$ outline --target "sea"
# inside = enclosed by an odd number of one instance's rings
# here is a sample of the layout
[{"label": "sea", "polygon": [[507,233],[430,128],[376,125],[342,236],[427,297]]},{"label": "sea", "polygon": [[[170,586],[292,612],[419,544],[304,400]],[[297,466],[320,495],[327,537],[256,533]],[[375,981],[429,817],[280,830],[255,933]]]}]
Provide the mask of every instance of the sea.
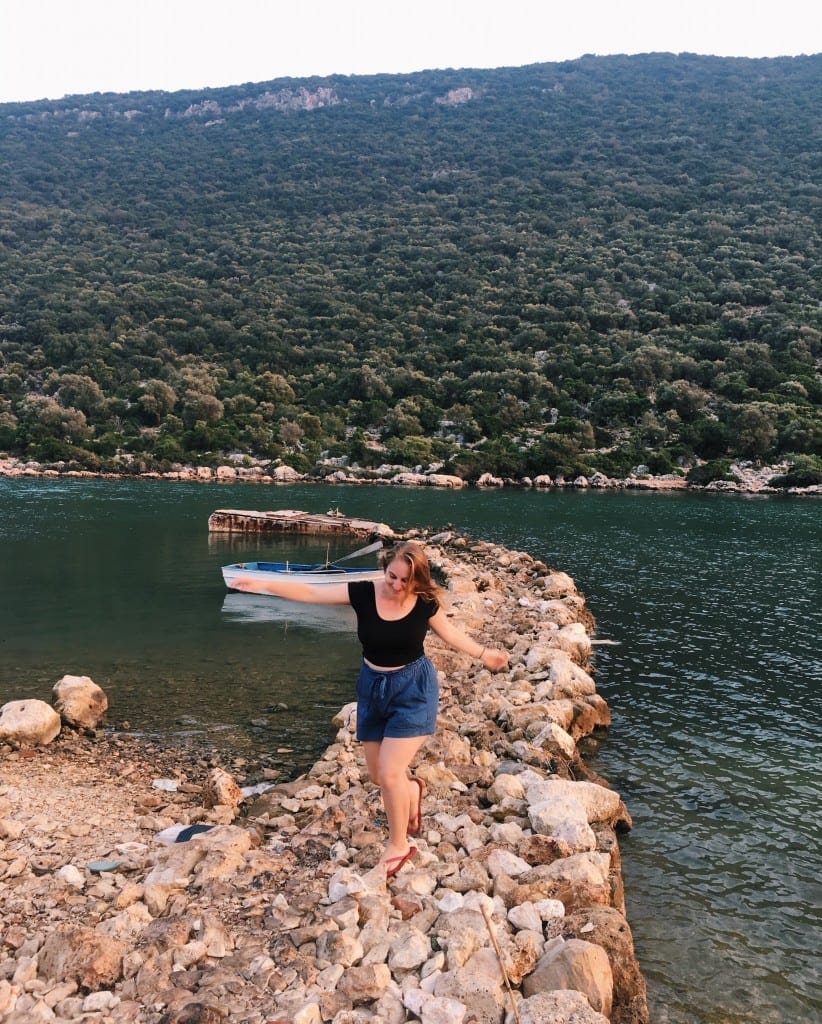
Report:
[{"label": "sea", "polygon": [[306,770],[332,737],[332,714],[351,699],[359,651],[346,610],[301,612],[275,599],[225,592],[220,565],[254,557],[333,560],[355,549],[357,541],[209,535],[208,517],[216,508],[334,510],[405,529],[451,530],[528,553],[573,577],[596,621],[595,680],[612,711],[613,724],[584,744],[584,759],[620,792],[633,818],[633,830],[620,839],[628,914],[655,1024],[812,1024],[822,1020],[819,768],[822,721],[822,535],[819,499],[718,493],[501,489],[453,491],[370,486],[201,484],[146,480],[0,478],[0,702],[28,697],[50,700],[52,685],[65,673],[90,675],[110,696],[109,724],[174,743],[200,744],[249,759],[273,752],[286,775]]}]

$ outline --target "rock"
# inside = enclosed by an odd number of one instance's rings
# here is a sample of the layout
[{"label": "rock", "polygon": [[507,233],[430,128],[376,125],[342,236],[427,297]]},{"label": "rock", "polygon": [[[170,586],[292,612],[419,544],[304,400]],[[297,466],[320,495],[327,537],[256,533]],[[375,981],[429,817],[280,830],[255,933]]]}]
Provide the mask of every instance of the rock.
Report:
[{"label": "rock", "polygon": [[63,926],[50,932],[38,956],[38,977],[62,981],[74,980],[81,989],[94,990],[114,985],[122,976],[122,964],[129,947],[123,942],[85,927]]},{"label": "rock", "polygon": [[603,947],[578,939],[563,940],[557,939],[552,942],[532,973],[523,980],[523,992],[526,998],[539,992],[561,989],[582,992],[593,1009],[609,1018],[611,1013],[613,997],[613,977],[608,957]]},{"label": "rock", "polygon": [[531,741],[534,746],[558,754],[567,760],[571,760],[577,755],[576,745],[571,735],[555,722],[549,722],[532,737]]},{"label": "rock", "polygon": [[316,948],[319,959],[327,961],[332,964],[339,964],[346,968],[350,968],[361,960],[364,954],[364,949],[357,936],[354,932],[324,931],[317,939]]},{"label": "rock", "polygon": [[526,901],[517,906],[511,908],[508,912],[508,919],[517,930],[530,930],[542,932],[542,918],[533,903]]},{"label": "rock", "polygon": [[[610,1024],[607,1017],[593,1009],[583,993],[578,991],[551,991],[537,993],[518,1003],[518,1024],[583,1024]],[[516,1024],[513,1012],[506,1016],[505,1024]]]},{"label": "rock", "polygon": [[630,926],[623,914],[614,907],[596,906],[578,910],[565,919],[564,931],[584,940],[602,946],[608,956],[613,976],[613,1006],[610,1016],[611,1024],[643,1024],[647,1019],[647,999],[646,986],[636,959]]},{"label": "rock", "polygon": [[556,636],[555,642],[559,648],[569,654],[571,658],[579,664],[585,664],[591,656],[591,640],[583,624],[577,622],[560,628]]},{"label": "rock", "polygon": [[275,468],[272,474],[274,481],[280,483],[291,483],[305,479],[305,475],[300,473],[291,467],[286,465],[282,465]]},{"label": "rock", "polygon": [[387,990],[391,982],[391,972],[388,966],[383,963],[364,966],[353,966],[345,970],[337,986],[337,990],[347,997],[354,1006],[379,1000]]},{"label": "rock", "polygon": [[471,957],[464,967],[443,973],[436,982],[434,993],[437,998],[452,998],[467,1009],[467,1019],[480,1024],[502,1024],[506,995],[503,975],[493,949],[481,949]]},{"label": "rock", "polygon": [[482,913],[469,909],[460,909],[440,916],[435,926],[434,931],[439,947],[445,951],[447,970],[454,970],[463,966],[478,949],[489,944],[490,940]]},{"label": "rock", "polygon": [[528,816],[532,826],[536,832],[567,844],[568,849],[574,853],[596,849],[596,837],[588,822],[584,807],[580,802],[565,794],[558,794],[555,798],[543,800],[528,806]]},{"label": "rock", "polygon": [[503,487],[505,482],[502,478],[493,476],[490,472],[485,472],[479,476],[476,482],[476,487],[480,488]]},{"label": "rock", "polygon": [[200,1002],[193,1001],[176,1010],[164,1014],[160,1020],[160,1024],[223,1024],[225,1017],[223,1013],[218,1007]]},{"label": "rock", "polygon": [[519,800],[524,798],[525,791],[521,781],[514,776],[507,774],[497,775],[487,793],[487,798],[490,803],[497,803],[506,797]]},{"label": "rock", "polygon": [[571,781],[555,778],[542,782],[534,783],[526,787],[526,797],[531,808],[555,801],[571,801],[578,804],[582,807],[587,823],[603,822],[612,823],[621,815],[622,801],[616,792],[597,784],[585,781]]},{"label": "rock", "polygon": [[395,971],[414,970],[426,962],[431,955],[431,945],[428,937],[415,927],[408,925],[393,932],[389,950],[388,966]]},{"label": "rock", "polygon": [[73,727],[93,733],[108,710],[108,698],[102,689],[88,676],[64,675],[53,687],[53,705],[63,722]]},{"label": "rock", "polygon": [[561,898],[568,910],[576,909],[580,906],[589,906],[597,904],[609,904],[610,898],[609,874],[610,868],[610,858],[608,854],[591,851],[580,853],[575,853],[535,870],[543,873],[542,878],[558,883],[563,894]]},{"label": "rock", "polygon": [[459,1001],[448,997],[437,997],[426,993],[419,989],[409,989],[403,995],[403,1004],[424,1024],[462,1024],[466,1021],[467,1007]]},{"label": "rock", "polygon": [[56,877],[71,887],[78,890],[82,889],[85,885],[85,876],[73,865],[65,865],[56,872]]},{"label": "rock", "polygon": [[215,768],[210,772],[203,789],[203,805],[208,808],[224,805],[235,809],[242,800],[242,794],[240,788],[233,777],[227,772],[220,768]]},{"label": "rock", "polygon": [[577,590],[573,580],[569,575],[563,572],[552,571],[544,579],[543,583],[544,593],[550,597],[562,597],[572,594],[576,594]]},{"label": "rock", "polygon": [[0,707],[0,741],[4,741],[16,747],[47,745],[52,742],[61,730],[61,720],[59,714],[47,703],[41,700],[30,699],[9,702]]}]

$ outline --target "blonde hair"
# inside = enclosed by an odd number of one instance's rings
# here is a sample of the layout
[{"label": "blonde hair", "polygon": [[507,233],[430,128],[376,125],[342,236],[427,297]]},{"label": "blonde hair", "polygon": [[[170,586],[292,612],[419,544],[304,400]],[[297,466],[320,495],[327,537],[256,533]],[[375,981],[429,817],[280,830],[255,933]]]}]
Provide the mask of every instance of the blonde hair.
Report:
[{"label": "blonde hair", "polygon": [[399,557],[408,564],[410,571],[408,587],[410,591],[439,606],[441,602],[442,589],[431,577],[431,567],[423,548],[420,544],[412,542],[403,542],[398,545],[383,552],[380,562],[383,569],[387,568],[390,563]]}]

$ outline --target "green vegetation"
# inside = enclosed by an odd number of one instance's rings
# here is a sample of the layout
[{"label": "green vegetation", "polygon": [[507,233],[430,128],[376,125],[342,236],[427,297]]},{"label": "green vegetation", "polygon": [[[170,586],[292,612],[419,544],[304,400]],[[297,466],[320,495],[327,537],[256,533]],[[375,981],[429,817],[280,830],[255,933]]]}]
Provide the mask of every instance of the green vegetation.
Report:
[{"label": "green vegetation", "polygon": [[441,467],[471,480],[485,469],[504,476],[602,472],[620,477],[642,463],[652,472],[722,473],[734,456],[767,462],[783,457],[807,473],[822,469],[820,266],[822,56],[757,60],[661,55],[595,58],[526,68],[272,82],[203,92],[104,94],[0,107],[0,452],[97,469],[143,470],[247,456],[309,471],[324,457],[371,468],[385,462]]}]

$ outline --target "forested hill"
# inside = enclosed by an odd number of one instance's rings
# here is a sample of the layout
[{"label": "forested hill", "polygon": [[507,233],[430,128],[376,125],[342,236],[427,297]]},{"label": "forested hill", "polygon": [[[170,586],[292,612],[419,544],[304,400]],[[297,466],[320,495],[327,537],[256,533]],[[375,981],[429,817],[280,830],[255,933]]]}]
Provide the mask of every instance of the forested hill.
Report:
[{"label": "forested hill", "polygon": [[658,473],[708,462],[716,474],[731,455],[766,460],[789,456],[804,473],[822,469],[820,220],[822,132],[822,56],[752,60],[649,53],[507,69],[285,80],[195,92],[99,94],[0,107],[0,452],[94,468],[222,461],[239,453],[308,470],[323,456],[360,464],[438,465],[469,478],[481,468],[507,475],[591,471],[623,476],[640,462]]}]

